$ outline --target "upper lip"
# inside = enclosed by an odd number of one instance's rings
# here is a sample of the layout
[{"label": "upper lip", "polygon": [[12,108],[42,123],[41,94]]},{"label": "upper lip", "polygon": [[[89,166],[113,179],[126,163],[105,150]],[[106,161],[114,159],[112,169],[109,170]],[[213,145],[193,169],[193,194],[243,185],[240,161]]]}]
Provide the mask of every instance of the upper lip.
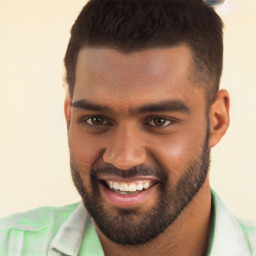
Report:
[{"label": "upper lip", "polygon": [[104,180],[120,182],[125,183],[132,183],[137,181],[150,180],[154,181],[159,182],[159,179],[157,177],[153,176],[135,176],[128,178],[123,178],[119,176],[113,175],[109,174],[111,175],[101,175],[97,178],[100,180]]}]

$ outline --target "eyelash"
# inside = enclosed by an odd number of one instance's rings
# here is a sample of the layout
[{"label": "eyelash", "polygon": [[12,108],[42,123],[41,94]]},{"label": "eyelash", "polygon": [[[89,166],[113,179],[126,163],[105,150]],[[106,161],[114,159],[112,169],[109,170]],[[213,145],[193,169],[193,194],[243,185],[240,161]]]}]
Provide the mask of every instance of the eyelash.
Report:
[{"label": "eyelash", "polygon": [[[107,125],[111,126],[112,124],[113,126],[113,122],[109,121],[111,120],[101,115],[95,115],[91,116],[84,117],[81,119],[81,123],[85,123],[87,125],[91,127],[97,127],[95,128],[101,127]],[[88,123],[88,120],[92,120],[92,118],[102,118],[104,122],[102,123],[104,124],[96,125],[91,122],[92,123]]]},{"label": "eyelash", "polygon": [[[171,125],[172,124],[173,124],[178,120],[175,120],[173,119],[160,116],[154,116],[147,118],[147,122],[145,123],[148,127],[149,126],[160,129],[163,128],[165,128]],[[164,121],[164,124],[159,126],[158,126],[154,123],[156,120],[157,119],[161,120],[160,119]],[[151,123],[153,124],[150,124]]]},{"label": "eyelash", "polygon": [[[152,128],[163,129],[177,122],[178,120],[173,118],[169,118],[161,116],[151,116],[147,118],[146,118],[144,122],[145,125],[150,127]],[[101,128],[107,125],[109,126],[113,126],[114,122],[113,122],[109,119],[101,115],[92,115],[94,116],[90,116],[82,117],[80,121],[80,122],[90,127],[97,128]],[[102,124],[96,125],[92,123],[92,118],[102,118],[104,122]],[[160,119],[164,120],[164,124],[159,126],[151,124],[149,123],[152,123],[157,120],[155,119]],[[91,119],[90,123],[87,122]]]}]

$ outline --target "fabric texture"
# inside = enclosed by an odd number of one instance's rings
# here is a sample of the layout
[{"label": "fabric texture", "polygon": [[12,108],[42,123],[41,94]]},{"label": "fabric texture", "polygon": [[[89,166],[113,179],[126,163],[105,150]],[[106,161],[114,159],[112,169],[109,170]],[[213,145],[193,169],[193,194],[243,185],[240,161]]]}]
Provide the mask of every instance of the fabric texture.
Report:
[{"label": "fabric texture", "polygon": [[[44,207],[23,213],[15,214],[0,220],[0,256],[58,256],[63,255],[78,256],[103,256],[104,254],[101,244],[93,223],[82,203],[82,202],[58,208],[52,207]],[[256,224],[248,221],[241,221],[233,214],[214,191],[212,191],[213,213],[213,222],[210,240],[210,246],[208,256],[256,256]]]}]

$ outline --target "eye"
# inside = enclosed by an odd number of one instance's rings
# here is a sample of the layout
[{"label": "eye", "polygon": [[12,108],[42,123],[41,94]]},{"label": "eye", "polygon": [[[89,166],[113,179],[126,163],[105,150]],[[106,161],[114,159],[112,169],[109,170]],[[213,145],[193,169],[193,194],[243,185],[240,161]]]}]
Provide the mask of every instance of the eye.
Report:
[{"label": "eye", "polygon": [[99,115],[94,115],[96,116],[92,116],[86,117],[84,120],[83,118],[83,122],[87,122],[85,123],[92,126],[99,126],[106,125],[110,124],[110,121],[104,117]]},{"label": "eye", "polygon": [[173,123],[174,123],[174,121],[163,117],[155,117],[151,118],[151,119],[148,124],[151,126],[162,128],[160,127],[166,127]]}]

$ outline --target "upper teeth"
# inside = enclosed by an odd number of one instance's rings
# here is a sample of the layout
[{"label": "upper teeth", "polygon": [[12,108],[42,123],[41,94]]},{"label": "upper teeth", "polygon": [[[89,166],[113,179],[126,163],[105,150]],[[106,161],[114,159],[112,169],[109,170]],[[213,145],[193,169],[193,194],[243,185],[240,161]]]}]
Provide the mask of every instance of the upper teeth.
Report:
[{"label": "upper teeth", "polygon": [[136,181],[136,183],[124,183],[113,181],[106,181],[106,182],[111,189],[119,190],[125,192],[133,192],[138,190],[139,191],[144,190],[142,189],[147,189],[154,184],[154,181],[147,181],[143,180],[145,181]]}]

